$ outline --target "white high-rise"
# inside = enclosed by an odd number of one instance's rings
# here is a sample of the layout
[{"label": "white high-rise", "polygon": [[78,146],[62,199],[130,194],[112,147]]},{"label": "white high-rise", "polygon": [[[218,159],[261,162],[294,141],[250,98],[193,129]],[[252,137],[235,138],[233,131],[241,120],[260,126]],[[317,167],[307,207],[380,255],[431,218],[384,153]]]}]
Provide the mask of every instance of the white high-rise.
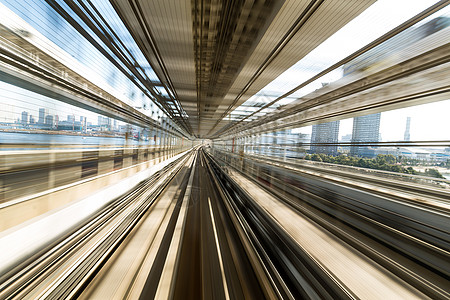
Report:
[{"label": "white high-rise", "polygon": [[332,155],[338,155],[337,148],[340,121],[333,121],[312,126],[311,145],[310,149],[312,153],[322,153]]},{"label": "white high-rise", "polygon": [[410,141],[410,131],[411,117],[407,117],[406,124],[406,126],[404,136],[404,141]]},{"label": "white high-rise", "polygon": [[356,117],[353,119],[353,123],[352,138],[351,142],[359,145],[352,145],[350,151],[351,155],[358,156],[370,157],[374,155],[374,152],[371,146],[366,145],[363,143],[375,143],[379,142],[379,133],[380,125],[381,113],[378,113],[369,115]]}]

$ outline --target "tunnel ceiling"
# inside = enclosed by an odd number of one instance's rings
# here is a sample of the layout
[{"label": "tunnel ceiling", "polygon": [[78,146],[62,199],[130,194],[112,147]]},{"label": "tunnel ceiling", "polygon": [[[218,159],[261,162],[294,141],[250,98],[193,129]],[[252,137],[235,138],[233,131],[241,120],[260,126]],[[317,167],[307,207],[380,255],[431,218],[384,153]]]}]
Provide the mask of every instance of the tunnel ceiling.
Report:
[{"label": "tunnel ceiling", "polygon": [[372,4],[375,0],[324,0],[320,1],[294,0],[279,1],[267,0],[231,0],[227,1],[199,0],[184,1],[180,0],[111,0],[113,6],[161,80],[173,93],[187,115],[172,115],[174,119],[182,119],[190,126],[185,129],[199,138],[207,138],[228,124],[227,115],[311,51],[330,36]]}]

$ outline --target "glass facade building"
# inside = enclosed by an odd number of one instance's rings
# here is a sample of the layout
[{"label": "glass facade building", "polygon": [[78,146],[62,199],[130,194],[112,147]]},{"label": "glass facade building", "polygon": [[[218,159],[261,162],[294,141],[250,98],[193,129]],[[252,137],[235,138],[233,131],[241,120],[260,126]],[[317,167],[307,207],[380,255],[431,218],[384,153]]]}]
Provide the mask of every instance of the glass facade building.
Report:
[{"label": "glass facade building", "polygon": [[337,142],[338,144],[339,127],[340,121],[334,121],[315,125],[312,126],[311,145],[310,150],[311,148],[311,153],[321,153],[331,155],[338,155],[338,147]]},{"label": "glass facade building", "polygon": [[374,156],[374,152],[373,148],[366,145],[363,143],[376,143],[380,141],[379,135],[380,125],[381,113],[380,113],[356,117],[353,119],[353,123],[352,138],[351,142],[357,144],[363,144],[360,146],[356,145],[352,145],[350,152],[351,155],[355,156],[372,157]]}]

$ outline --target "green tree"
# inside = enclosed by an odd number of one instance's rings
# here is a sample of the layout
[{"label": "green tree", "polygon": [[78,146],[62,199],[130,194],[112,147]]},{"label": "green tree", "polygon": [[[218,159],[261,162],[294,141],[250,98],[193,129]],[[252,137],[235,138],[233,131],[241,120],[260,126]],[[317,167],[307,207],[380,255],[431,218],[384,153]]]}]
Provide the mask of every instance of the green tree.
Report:
[{"label": "green tree", "polygon": [[[321,154],[307,154],[304,159],[308,160],[353,166],[387,171],[409,174],[414,175],[421,175],[433,177],[438,178],[446,178],[435,169],[426,169],[424,173],[417,172],[411,165],[406,168],[399,163],[393,155],[379,155],[375,158],[361,158],[344,155],[335,156],[319,153]],[[408,159],[403,157],[402,161],[412,165],[418,164],[418,160],[414,159]],[[450,165],[450,159],[445,163]]]},{"label": "green tree", "polygon": [[366,168],[368,164],[367,165],[367,160],[363,158],[360,158],[357,163],[358,168],[359,167]]},{"label": "green tree", "polygon": [[400,167],[402,166],[396,165],[390,165],[390,171],[395,172],[404,173],[403,170],[405,168]]},{"label": "green tree", "polygon": [[384,156],[385,155],[378,155],[375,159],[376,163],[380,166],[382,166],[386,164],[386,160]]},{"label": "green tree", "polygon": [[438,170],[434,169],[425,169],[425,175],[428,176],[432,177],[445,179],[445,178]]},{"label": "green tree", "polygon": [[408,171],[406,172],[413,175],[417,175],[419,173],[410,166],[406,169]]},{"label": "green tree", "polygon": [[311,156],[311,160],[314,161],[322,162],[322,159],[319,154],[314,154]]},{"label": "green tree", "polygon": [[386,161],[389,164],[395,164],[397,161],[395,157],[393,155],[389,154],[390,155],[385,155]]}]

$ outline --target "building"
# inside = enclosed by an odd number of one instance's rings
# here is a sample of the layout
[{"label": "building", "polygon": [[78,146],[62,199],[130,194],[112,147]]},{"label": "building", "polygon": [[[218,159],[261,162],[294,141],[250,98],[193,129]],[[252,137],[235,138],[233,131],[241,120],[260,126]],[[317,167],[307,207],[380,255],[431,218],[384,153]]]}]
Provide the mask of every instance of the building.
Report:
[{"label": "building", "polygon": [[24,125],[28,124],[28,113],[27,111],[23,111],[21,115],[21,123]]},{"label": "building", "polygon": [[45,126],[48,128],[53,128],[54,124],[54,119],[53,115],[47,115],[45,118]]},{"label": "building", "polygon": [[406,126],[404,136],[404,141],[410,141],[410,131],[411,117],[407,117],[406,124]]},{"label": "building", "polygon": [[80,120],[81,128],[82,131],[86,131],[87,127],[87,118],[83,116],[80,116]]},{"label": "building", "polygon": [[342,135],[340,142],[349,143],[351,142],[352,138],[352,134],[347,134],[343,136]]},{"label": "building", "polygon": [[298,133],[298,140],[299,146],[306,150],[304,151],[308,151],[310,150],[310,146],[309,144],[311,140],[311,134]]},{"label": "building", "polygon": [[111,123],[111,118],[107,117],[106,117],[99,115],[98,118],[98,125],[100,129],[101,130],[106,131],[110,131],[111,129],[112,121]]},{"label": "building", "polygon": [[[338,121],[334,121],[311,126],[312,127],[311,144],[310,149],[311,153],[321,153],[331,155],[337,155],[338,153],[337,149],[338,145],[339,126],[340,122]],[[330,145],[321,145],[321,143],[325,143]]]},{"label": "building", "polygon": [[[379,136],[381,113],[377,113],[369,115],[356,117],[353,120],[353,126],[351,143],[359,144],[360,143],[376,143],[380,141]],[[354,156],[371,157],[375,156],[374,146],[362,145],[363,146],[352,145],[350,150],[350,154]]]},{"label": "building", "polygon": [[48,109],[44,108],[39,108],[39,113],[38,124],[42,124],[41,125],[45,124],[45,119],[48,114]]},{"label": "building", "polygon": [[338,148],[339,153],[344,154],[349,154],[350,150],[350,143],[352,138],[352,134],[346,134],[341,137],[339,141],[340,143],[344,143],[345,144],[341,144]]}]

